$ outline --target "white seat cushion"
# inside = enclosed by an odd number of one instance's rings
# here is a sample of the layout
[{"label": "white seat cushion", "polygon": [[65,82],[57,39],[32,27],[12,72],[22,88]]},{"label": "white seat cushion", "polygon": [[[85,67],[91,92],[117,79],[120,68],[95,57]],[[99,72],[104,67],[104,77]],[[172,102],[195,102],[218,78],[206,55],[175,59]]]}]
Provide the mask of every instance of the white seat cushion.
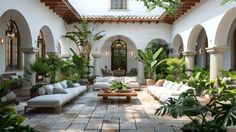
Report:
[{"label": "white seat cushion", "polygon": [[128,85],[130,88],[136,88],[140,87],[139,83],[137,82],[129,82]]},{"label": "white seat cushion", "polygon": [[94,84],[94,88],[108,88],[110,85],[110,83],[106,82],[97,82],[95,83]]},{"label": "white seat cushion", "polygon": [[45,107],[53,107],[61,105],[65,102],[69,100],[70,98],[71,100],[71,98],[70,94],[52,94],[50,95],[44,95],[35,97],[27,101],[27,105],[30,106]]}]

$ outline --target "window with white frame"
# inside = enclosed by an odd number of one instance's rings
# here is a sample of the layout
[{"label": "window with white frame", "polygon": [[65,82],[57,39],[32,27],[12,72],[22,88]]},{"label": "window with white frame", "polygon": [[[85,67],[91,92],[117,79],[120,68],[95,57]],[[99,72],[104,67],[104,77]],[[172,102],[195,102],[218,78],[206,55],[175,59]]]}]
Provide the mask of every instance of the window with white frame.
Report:
[{"label": "window with white frame", "polygon": [[127,0],[111,0],[111,9],[127,9]]}]

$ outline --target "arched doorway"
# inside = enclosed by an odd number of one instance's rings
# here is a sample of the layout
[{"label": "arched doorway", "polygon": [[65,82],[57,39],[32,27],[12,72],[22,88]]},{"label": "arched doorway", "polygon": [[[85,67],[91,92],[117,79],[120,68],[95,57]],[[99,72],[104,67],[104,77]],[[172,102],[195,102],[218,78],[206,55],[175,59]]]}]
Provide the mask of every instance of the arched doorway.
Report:
[{"label": "arched doorway", "polygon": [[18,27],[16,23],[13,19],[12,17],[11,17],[7,24],[6,36],[5,43],[5,54],[6,70],[19,70],[21,69],[20,62],[21,58],[20,51],[20,45],[21,47],[20,40],[20,33]]},{"label": "arched doorway", "polygon": [[210,58],[209,53],[207,53],[206,49],[208,46],[208,39],[207,34],[203,26],[199,25],[196,25],[192,30],[190,34],[187,47],[187,51],[194,52],[196,52],[194,64],[199,67],[206,69],[209,68],[210,62]]},{"label": "arched doorway", "polygon": [[172,56],[181,56],[182,52],[184,51],[183,42],[182,38],[180,34],[177,34],[174,39],[173,42],[172,47],[171,45],[172,52]]},{"label": "arched doorway", "polygon": [[[128,37],[121,35],[114,35],[116,36],[111,36],[106,39],[103,44],[101,48],[101,53],[99,59],[99,68],[96,68],[100,70],[100,75],[101,73],[101,69],[107,66],[108,69],[115,70],[119,69],[116,65],[114,68],[112,62],[113,64],[112,58],[114,51],[112,47],[118,43],[120,43],[123,45],[126,45],[126,48],[123,49],[124,50],[126,49],[126,51],[121,51],[124,52],[125,52],[125,54],[124,58],[126,58],[124,66],[120,66],[120,70],[121,69],[124,69],[126,73],[130,73],[130,71],[135,70],[137,71],[138,69],[138,62],[135,58],[136,52],[137,54],[137,49],[135,43]],[[117,49],[116,52],[118,52]]]},{"label": "arched doorway", "polygon": [[195,59],[195,65],[204,69],[208,69],[210,65],[210,57],[209,53],[207,53],[206,49],[208,46],[208,40],[205,29],[203,27],[198,36],[198,38],[196,44],[196,49],[197,53]]},{"label": "arched doorway", "polygon": [[123,70],[127,71],[127,46],[126,42],[121,39],[119,39],[115,40],[112,44],[111,49],[111,69],[114,70]]},{"label": "arched doorway", "polygon": [[37,46],[39,49],[37,56],[38,57],[45,58],[46,56],[46,49],[44,37],[43,32],[40,30],[37,40]]}]

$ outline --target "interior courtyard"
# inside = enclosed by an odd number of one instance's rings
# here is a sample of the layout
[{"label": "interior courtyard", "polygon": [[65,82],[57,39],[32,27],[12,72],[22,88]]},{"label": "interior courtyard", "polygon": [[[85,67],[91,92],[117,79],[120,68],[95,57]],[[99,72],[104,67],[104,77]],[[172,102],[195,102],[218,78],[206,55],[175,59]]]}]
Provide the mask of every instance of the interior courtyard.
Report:
[{"label": "interior courtyard", "polygon": [[[9,131],[72,132],[114,132],[176,132],[190,130],[203,131],[235,131],[236,119],[235,95],[236,79],[236,5],[235,0],[174,0],[176,8],[167,5],[167,9],[175,9],[175,13],[171,14],[163,7],[158,6],[152,7],[153,2],[145,0],[22,0],[2,0],[0,7],[0,117],[0,131]],[[14,107],[12,111],[5,111],[9,104]],[[190,122],[196,123],[195,118],[199,121],[198,126],[193,127]],[[14,119],[9,117],[14,114]],[[157,4],[160,0],[154,0]]]}]

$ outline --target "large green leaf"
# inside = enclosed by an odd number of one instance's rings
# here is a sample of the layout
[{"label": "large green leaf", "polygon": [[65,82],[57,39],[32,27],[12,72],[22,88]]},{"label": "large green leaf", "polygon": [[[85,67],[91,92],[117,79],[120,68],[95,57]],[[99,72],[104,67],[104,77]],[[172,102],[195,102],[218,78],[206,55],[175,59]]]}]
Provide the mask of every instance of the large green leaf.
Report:
[{"label": "large green leaf", "polygon": [[159,56],[163,49],[164,48],[162,48],[158,49],[158,50],[153,56],[153,60],[156,60],[158,56]]}]

